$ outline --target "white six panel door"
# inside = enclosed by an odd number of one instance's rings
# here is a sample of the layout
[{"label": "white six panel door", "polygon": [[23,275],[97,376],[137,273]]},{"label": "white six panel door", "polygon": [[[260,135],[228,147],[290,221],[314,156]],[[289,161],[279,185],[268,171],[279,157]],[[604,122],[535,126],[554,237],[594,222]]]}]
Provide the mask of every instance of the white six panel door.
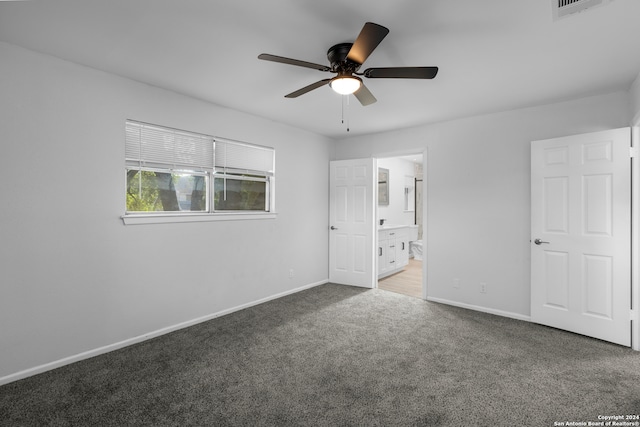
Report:
[{"label": "white six panel door", "polygon": [[630,307],[631,221],[630,128],[532,142],[531,155],[532,214],[531,255],[531,321],[627,346],[631,345]]},{"label": "white six panel door", "polygon": [[329,280],[334,283],[373,288],[375,283],[375,246],[374,242],[375,220],[375,214],[374,210],[375,200],[374,185],[376,177],[374,173],[374,158],[334,161],[330,162],[330,229]]}]

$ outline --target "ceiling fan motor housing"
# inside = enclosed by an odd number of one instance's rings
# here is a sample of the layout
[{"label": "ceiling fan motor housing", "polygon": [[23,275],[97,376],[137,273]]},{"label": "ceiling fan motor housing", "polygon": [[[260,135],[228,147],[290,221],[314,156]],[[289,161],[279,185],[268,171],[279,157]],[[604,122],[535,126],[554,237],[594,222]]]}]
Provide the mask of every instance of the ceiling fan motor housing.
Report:
[{"label": "ceiling fan motor housing", "polygon": [[353,45],[353,43],[342,43],[332,46],[327,53],[327,57],[332,67],[332,71],[342,74],[355,72],[361,65],[347,59],[347,56]]}]

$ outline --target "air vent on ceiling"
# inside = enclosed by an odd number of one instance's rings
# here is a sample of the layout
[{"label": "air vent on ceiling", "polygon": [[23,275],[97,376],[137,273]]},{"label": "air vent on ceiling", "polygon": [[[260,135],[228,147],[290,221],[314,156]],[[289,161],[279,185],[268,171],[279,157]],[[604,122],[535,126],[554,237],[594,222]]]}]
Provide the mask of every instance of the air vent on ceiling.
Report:
[{"label": "air vent on ceiling", "polygon": [[554,21],[585,10],[594,7],[608,3],[613,0],[551,0],[552,4],[553,17]]}]

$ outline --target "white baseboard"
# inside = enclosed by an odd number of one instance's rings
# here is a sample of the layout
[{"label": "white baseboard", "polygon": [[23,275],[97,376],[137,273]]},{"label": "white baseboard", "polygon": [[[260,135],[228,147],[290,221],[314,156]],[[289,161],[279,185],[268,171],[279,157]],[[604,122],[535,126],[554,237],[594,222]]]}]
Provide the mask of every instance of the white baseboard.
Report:
[{"label": "white baseboard", "polygon": [[457,302],[444,299],[431,297],[427,297],[428,301],[449,305],[472,310],[486,313],[525,321],[530,322],[531,320],[530,316],[523,315],[518,313],[509,312],[480,306]]},{"label": "white baseboard", "polygon": [[273,300],[328,283],[327,279],[267,297],[235,307],[167,327],[135,337],[77,354],[8,375],[0,378],[0,386],[51,370],[73,363],[110,352],[157,337],[171,332],[185,328],[204,322]]}]

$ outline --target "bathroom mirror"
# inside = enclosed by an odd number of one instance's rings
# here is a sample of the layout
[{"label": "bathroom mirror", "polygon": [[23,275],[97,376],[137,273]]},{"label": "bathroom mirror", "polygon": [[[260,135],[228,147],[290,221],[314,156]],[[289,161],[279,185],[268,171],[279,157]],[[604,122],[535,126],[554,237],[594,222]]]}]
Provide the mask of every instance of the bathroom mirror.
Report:
[{"label": "bathroom mirror", "polygon": [[382,168],[378,168],[378,205],[389,205],[389,170]]}]

